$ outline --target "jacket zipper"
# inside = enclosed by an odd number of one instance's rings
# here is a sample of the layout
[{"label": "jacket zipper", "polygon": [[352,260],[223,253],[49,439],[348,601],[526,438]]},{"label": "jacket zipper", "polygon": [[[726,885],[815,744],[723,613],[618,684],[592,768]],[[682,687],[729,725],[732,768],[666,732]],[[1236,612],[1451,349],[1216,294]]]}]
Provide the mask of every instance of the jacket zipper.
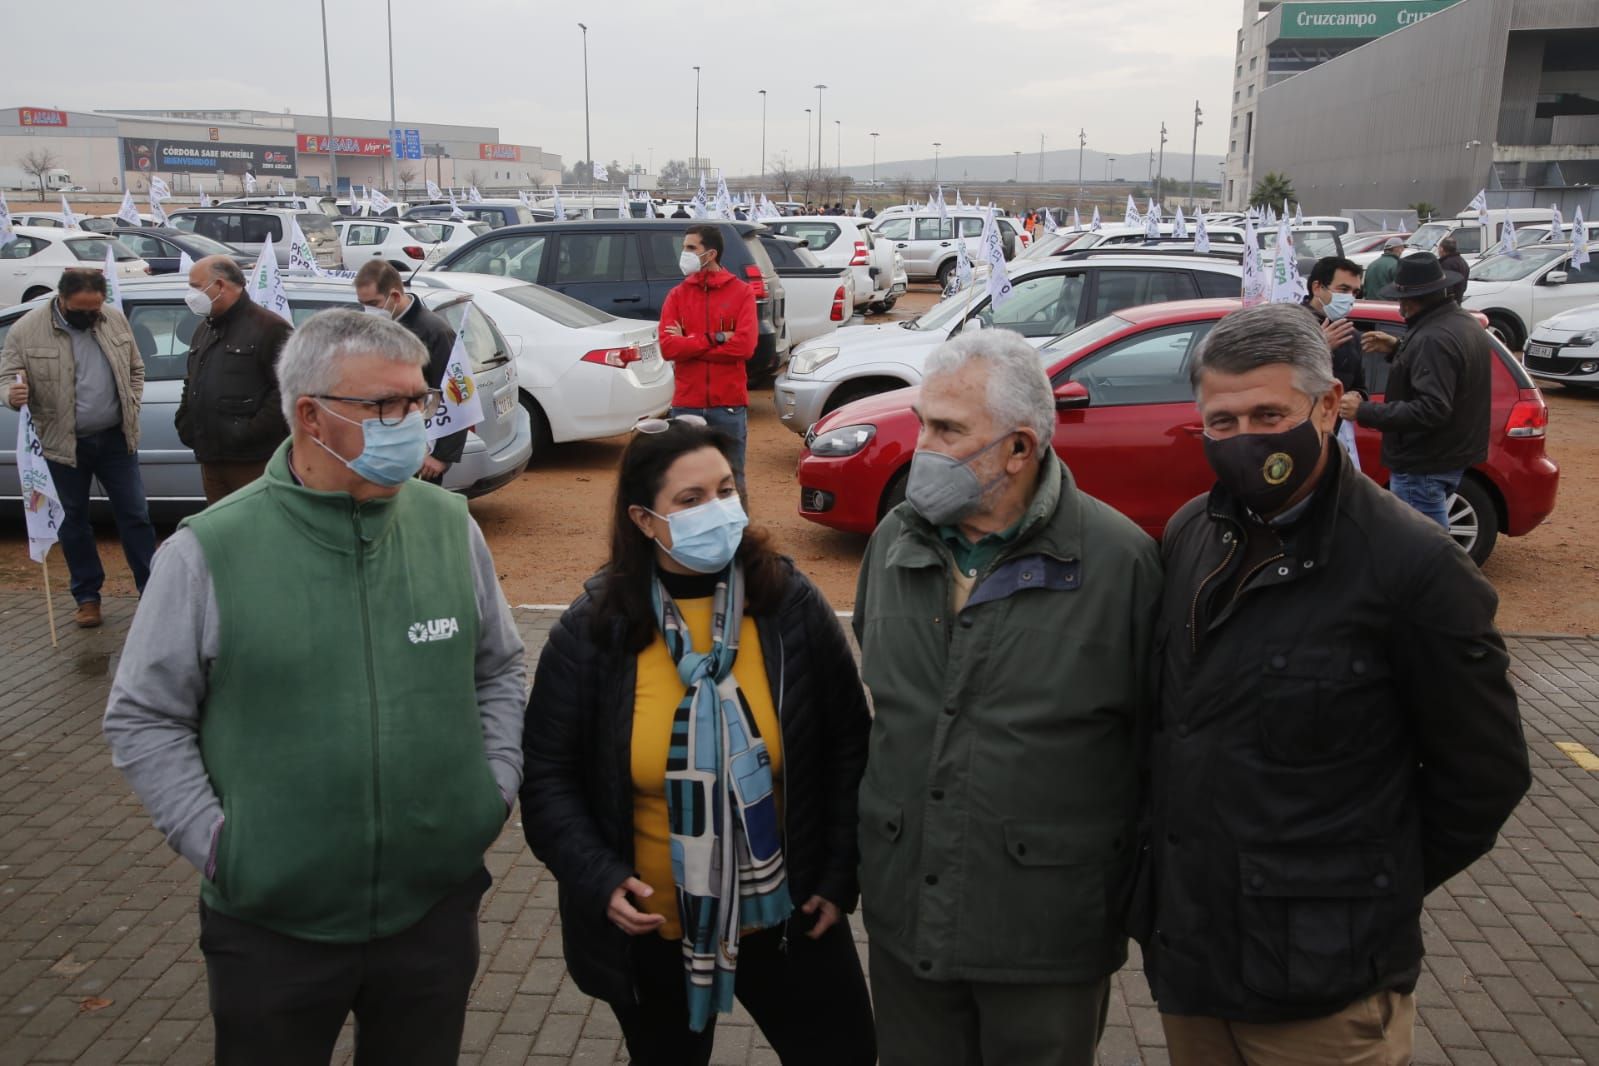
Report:
[{"label": "jacket zipper", "polygon": [[[776,715],[778,722],[778,735],[781,743],[783,736],[783,702],[786,683],[786,652],[781,631],[777,633],[779,646],[779,680],[776,709]],[[785,745],[784,752],[785,765],[780,786],[782,801],[782,810],[780,820],[780,836],[785,852],[785,865],[787,844],[786,824],[789,811],[789,806],[787,786],[789,777],[787,761],[788,752]],[[786,956],[788,951],[788,934],[790,918],[785,917],[779,947],[780,952]]]},{"label": "jacket zipper", "polygon": [[1236,536],[1230,542],[1228,553],[1220,565],[1203,579],[1196,590],[1191,606],[1189,627],[1191,638],[1191,655],[1198,655],[1198,637],[1197,614],[1200,600],[1206,586],[1209,582],[1226,569],[1234,556],[1238,546]]},{"label": "jacket zipper", "polygon": [[374,837],[371,884],[370,931],[373,938],[377,937],[379,879],[382,850],[382,830],[378,708],[375,693],[375,676],[369,604],[364,577],[365,537],[358,508],[354,514],[354,525],[357,538],[356,553],[357,581],[362,612],[362,628],[369,699],[369,713],[371,728],[372,772],[374,811]]},{"label": "jacket zipper", "polygon": [[1285,553],[1279,552],[1258,564],[1243,576],[1235,590],[1234,600],[1243,593],[1245,587],[1249,580],[1267,566],[1286,557]]}]

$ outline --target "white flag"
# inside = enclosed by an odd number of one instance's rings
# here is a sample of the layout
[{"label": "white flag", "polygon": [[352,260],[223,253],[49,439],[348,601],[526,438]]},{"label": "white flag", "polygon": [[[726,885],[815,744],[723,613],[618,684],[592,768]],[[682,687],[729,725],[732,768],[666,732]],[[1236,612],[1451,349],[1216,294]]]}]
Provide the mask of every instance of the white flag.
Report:
[{"label": "white flag", "polygon": [[393,201],[379,190],[368,190],[368,202],[373,213],[379,215],[393,207]]},{"label": "white flag", "polygon": [[1211,251],[1211,246],[1205,219],[1202,208],[1196,208],[1195,237],[1195,251],[1201,253],[1207,253]]},{"label": "white flag", "polygon": [[1297,303],[1301,300],[1300,287],[1301,281],[1291,237],[1290,225],[1286,212],[1278,221],[1271,273],[1269,303]]},{"label": "white flag", "polygon": [[153,200],[159,200],[164,201],[171,198],[171,192],[164,180],[157,176],[150,179],[150,198]]},{"label": "white flag", "polygon": [[987,211],[981,240],[983,257],[988,264],[987,289],[993,310],[999,308],[1012,296],[1012,285],[1008,278],[1002,237],[995,216],[994,208],[991,204]]},{"label": "white flag", "polygon": [[628,196],[623,192],[619,191],[618,196],[618,208],[619,212],[618,217],[621,219],[627,219],[632,217],[631,206]]},{"label": "white flag", "polygon": [[1187,223],[1180,205],[1176,209],[1173,220],[1171,236],[1176,240],[1185,240],[1189,237]]},{"label": "white flag", "polygon": [[60,200],[65,227],[68,229],[81,229],[77,216],[70,208],[65,193],[61,193]]},{"label": "white flag", "polygon": [[426,191],[427,195],[430,200],[439,200],[443,199],[442,193],[438,185],[433,180],[426,180]]},{"label": "white flag", "polygon": [[955,207],[960,208],[965,206],[963,202],[958,187],[955,193]]},{"label": "white flag", "polygon": [[860,200],[856,199],[853,211],[853,216],[858,218],[863,216],[863,212]]},{"label": "white flag", "polygon": [[1082,232],[1082,225],[1078,208],[1074,206],[1072,212],[1072,232],[1077,233]]},{"label": "white flag", "polygon": [[1042,224],[1046,232],[1052,234],[1056,233],[1058,228],[1049,209],[1045,208],[1043,215]]},{"label": "white flag", "polygon": [[0,192],[0,249],[17,239],[8,205],[2,192]]},{"label": "white flag", "polygon": [[608,170],[604,165],[597,162],[592,162],[592,171],[593,179],[597,181],[608,182]]},{"label": "white flag", "polygon": [[187,252],[180,250],[180,256],[177,271],[179,275],[186,278],[195,264]]},{"label": "white flag", "polygon": [[564,221],[566,217],[564,207],[563,209],[558,186],[553,191],[553,212],[555,221]]},{"label": "white flag", "polygon": [[1160,217],[1158,209],[1152,200],[1149,201],[1149,209],[1143,219],[1145,238],[1150,241],[1157,240],[1160,236]]},{"label": "white flag", "polygon": [[721,171],[718,174],[715,204],[717,214],[725,220],[733,220],[733,201]]},{"label": "white flag", "polygon": [[1302,211],[1302,204],[1295,203],[1295,210],[1294,225],[1301,227],[1305,225],[1305,221]]},{"label": "white flag", "polygon": [[1381,230],[1388,233],[1391,229],[1388,216],[1384,216],[1381,223]]},{"label": "white flag", "polygon": [[1127,202],[1124,218],[1124,225],[1130,227],[1136,227],[1140,225],[1142,220],[1137,208],[1136,203],[1131,193],[1128,193]]},{"label": "white flag", "polygon": [[1091,221],[1090,230],[1094,232],[1098,232],[1102,230],[1102,225],[1099,208],[1096,204],[1094,209]]},{"label": "white flag", "polygon": [[1468,206],[1468,210],[1481,214],[1485,214],[1488,209],[1488,204],[1486,198],[1486,190],[1483,189],[1474,197]]},{"label": "white flag", "polygon": [[467,216],[461,209],[455,197],[453,189],[449,192],[449,200],[451,211],[450,218],[457,220],[465,220]]},{"label": "white flag", "polygon": [[973,275],[973,268],[964,236],[957,238],[957,256],[955,276],[955,287],[957,291],[966,289],[971,283]]},{"label": "white flag", "polygon": [[948,207],[940,184],[935,189],[934,198],[931,205],[935,213],[942,223],[948,223],[950,219]]},{"label": "white flag", "polygon": [[529,194],[526,190],[518,189],[518,197],[522,205],[531,209],[533,205]]},{"label": "white flag", "polygon": [[212,202],[206,191],[202,188],[199,193],[199,204],[203,209],[212,206]]},{"label": "white flag", "polygon": [[244,188],[247,193],[255,193],[258,188],[257,180],[253,173],[246,171],[243,176]]},{"label": "white flag", "polygon": [[107,301],[120,312],[124,310],[118,270],[115,257],[115,241],[106,241],[105,259],[102,270],[108,287]]},{"label": "white flag", "polygon": [[1522,257],[1516,241],[1516,232],[1512,218],[1507,210],[1504,219],[1501,235],[1501,240],[1497,250],[1501,254],[1518,259]]},{"label": "white flag", "polygon": [[267,234],[249,280],[249,295],[254,303],[278,315],[293,325],[292,311],[282,283],[271,236]]},{"label": "white flag", "polygon": [[275,190],[275,195],[282,197],[287,195],[287,191],[281,180],[276,183]]},{"label": "white flag", "polygon": [[43,564],[52,544],[56,543],[64,513],[28,407],[25,403],[19,410],[16,446],[16,461],[26,522],[30,558]]},{"label": "white flag", "polygon": [[1269,284],[1262,262],[1261,252],[1253,219],[1246,215],[1243,226],[1244,234],[1241,293],[1243,307],[1250,307],[1266,302]]},{"label": "white flag", "polygon": [[152,187],[149,199],[150,212],[153,220],[157,226],[167,226],[170,221],[162,205],[162,200],[156,196],[154,188]]},{"label": "white flag", "polygon": [[[483,421],[481,398],[472,373],[464,341],[467,323],[463,315],[462,327],[457,333],[440,386],[441,394],[438,408],[426,422],[427,437],[431,441],[447,435],[469,429]],[[464,315],[470,316],[474,311],[469,307]]]},{"label": "white flag", "polygon": [[138,227],[140,223],[138,212],[130,191],[125,191],[124,196],[118,212],[114,217],[129,227]]},{"label": "white flag", "polygon": [[1269,202],[1264,208],[1263,223],[1264,227],[1269,228],[1275,227],[1277,221],[1277,217]]},{"label": "white flag", "polygon": [[479,204],[483,202],[483,198],[475,184],[468,187],[467,196],[467,201],[471,204]]},{"label": "white flag", "polygon": [[1551,231],[1543,240],[1547,241],[1560,241],[1564,239],[1564,229],[1562,215],[1558,205],[1551,205]]},{"label": "white flag", "polygon": [[1348,420],[1341,420],[1337,432],[1337,439],[1348,455],[1352,465],[1357,471],[1361,469],[1353,423]]},{"label": "white flag", "polygon": [[1590,259],[1588,248],[1588,236],[1581,206],[1579,205],[1575,211],[1572,227],[1574,249],[1571,259],[1572,270],[1580,270]]},{"label": "white flag", "polygon": [[300,271],[321,275],[322,271],[316,260],[311,244],[304,234],[297,217],[292,221],[288,265],[290,271]]}]

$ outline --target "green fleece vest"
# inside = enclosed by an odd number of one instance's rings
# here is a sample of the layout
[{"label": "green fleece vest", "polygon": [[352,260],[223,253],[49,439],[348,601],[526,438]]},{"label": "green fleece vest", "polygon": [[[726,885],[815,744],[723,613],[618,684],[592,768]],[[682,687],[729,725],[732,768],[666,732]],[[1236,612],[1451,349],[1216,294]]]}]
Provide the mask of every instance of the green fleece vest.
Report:
[{"label": "green fleece vest", "polygon": [[475,872],[507,813],[486,758],[473,673],[478,627],[465,502],[449,492],[412,480],[394,498],[357,504],[348,494],[316,492],[294,483],[284,442],[259,481],[184,522],[202,546],[219,607],[219,646],[202,712],[199,744],[210,781],[223,803],[225,821],[217,846],[215,879],[203,883],[202,899],[218,911],[303,940],[361,943],[403,931]]}]

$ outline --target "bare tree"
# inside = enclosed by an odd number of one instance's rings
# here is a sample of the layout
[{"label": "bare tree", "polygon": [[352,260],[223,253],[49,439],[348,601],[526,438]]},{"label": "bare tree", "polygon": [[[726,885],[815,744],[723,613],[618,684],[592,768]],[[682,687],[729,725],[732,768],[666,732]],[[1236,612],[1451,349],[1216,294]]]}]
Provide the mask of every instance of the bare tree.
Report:
[{"label": "bare tree", "polygon": [[410,166],[399,166],[396,176],[401,184],[402,197],[408,188],[409,184],[416,180],[417,176],[416,170]]},{"label": "bare tree", "polygon": [[771,160],[768,169],[769,180],[782,190],[783,200],[791,199],[793,186],[802,178],[800,172],[794,168],[786,154],[781,154]]},{"label": "bare tree", "polygon": [[686,188],[691,182],[692,175],[686,163],[682,160],[673,159],[664,164],[659,173],[659,181],[662,187],[674,189]]},{"label": "bare tree", "polygon": [[22,170],[37,180],[39,188],[39,199],[41,203],[46,200],[44,182],[46,174],[60,165],[59,158],[48,149],[35,149],[22,156],[19,162]]},{"label": "bare tree", "polygon": [[916,187],[915,180],[907,173],[903,173],[894,180],[894,184],[902,203],[909,202]]}]

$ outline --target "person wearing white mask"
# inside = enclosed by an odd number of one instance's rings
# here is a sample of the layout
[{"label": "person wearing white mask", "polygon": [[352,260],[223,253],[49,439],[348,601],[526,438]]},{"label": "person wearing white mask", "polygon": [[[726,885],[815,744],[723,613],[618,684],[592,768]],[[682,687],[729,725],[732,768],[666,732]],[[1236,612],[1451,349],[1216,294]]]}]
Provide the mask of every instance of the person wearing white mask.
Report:
[{"label": "person wearing white mask", "polygon": [[694,414],[732,438],[736,447],[731,459],[741,498],[747,503],[745,464],[748,400],[747,379],[748,363],[758,344],[758,326],[755,295],[750,286],[721,266],[725,235],[717,223],[705,223],[685,229],[679,263],[685,279],[666,296],[659,321],[658,336],[663,357],[674,364],[675,383],[671,414]]},{"label": "person wearing white mask", "polygon": [[209,506],[257,479],[277,446],[289,435],[282,413],[275,363],[294,327],[278,315],[254,303],[245,290],[245,278],[235,259],[225,255],[203,257],[190,269],[185,300],[190,312],[203,320],[193,332],[182,395],[175,418],[179,439],[192,450],[201,467],[203,489]]},{"label": "person wearing white mask", "polygon": [[783,1063],[865,1066],[876,1061],[870,1002],[847,918],[856,901],[856,791],[865,763],[870,716],[845,634],[823,595],[748,522],[736,493],[730,438],[694,415],[641,421],[620,462],[608,560],[553,628],[540,658],[522,732],[527,773],[520,803],[527,842],[559,882],[562,941],[569,973],[580,990],[610,1004],[636,1066],[705,1064],[711,1056],[717,1018],[740,1000]]}]

